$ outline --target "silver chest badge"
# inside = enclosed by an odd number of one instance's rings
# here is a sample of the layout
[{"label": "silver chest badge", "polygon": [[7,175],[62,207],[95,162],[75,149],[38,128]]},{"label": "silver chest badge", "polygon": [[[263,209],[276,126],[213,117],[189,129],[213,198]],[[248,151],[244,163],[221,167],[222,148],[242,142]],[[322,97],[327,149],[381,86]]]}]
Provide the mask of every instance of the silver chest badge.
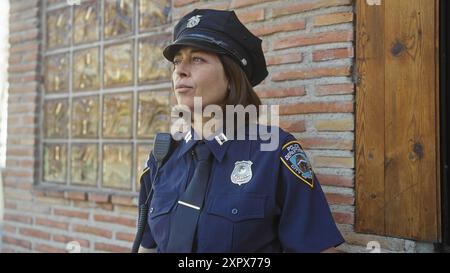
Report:
[{"label": "silver chest badge", "polygon": [[252,174],[251,165],[254,164],[250,161],[237,161],[236,163],[235,161],[235,166],[233,171],[231,175],[231,179],[232,183],[239,185],[239,186],[243,184],[247,183],[251,180],[252,176]]},{"label": "silver chest badge", "polygon": [[202,15],[196,15],[194,16],[189,19],[188,20],[186,27],[188,28],[192,28],[198,25],[200,21],[200,17],[202,17]]}]

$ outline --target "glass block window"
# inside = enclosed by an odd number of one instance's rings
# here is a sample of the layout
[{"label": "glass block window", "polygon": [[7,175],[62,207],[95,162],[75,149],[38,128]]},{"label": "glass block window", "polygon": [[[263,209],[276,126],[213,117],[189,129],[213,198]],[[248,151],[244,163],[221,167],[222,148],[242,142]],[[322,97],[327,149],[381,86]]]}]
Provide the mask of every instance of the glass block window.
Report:
[{"label": "glass block window", "polygon": [[156,132],[169,130],[171,85],[171,65],[163,57],[162,50],[171,41],[171,0],[86,0],[77,5],[76,1],[58,0],[43,1],[43,29],[44,37],[42,70],[43,74],[43,85],[40,152],[41,156],[40,175],[40,184],[127,191],[137,191],[139,186],[138,180],[152,146],[152,142]]}]

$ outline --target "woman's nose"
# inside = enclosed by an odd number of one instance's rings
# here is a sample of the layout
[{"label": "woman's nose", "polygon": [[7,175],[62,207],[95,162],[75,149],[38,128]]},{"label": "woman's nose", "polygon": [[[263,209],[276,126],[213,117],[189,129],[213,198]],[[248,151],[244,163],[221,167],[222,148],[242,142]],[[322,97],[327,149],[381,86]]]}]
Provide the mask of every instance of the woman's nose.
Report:
[{"label": "woman's nose", "polygon": [[177,76],[181,77],[185,77],[189,76],[190,72],[189,69],[189,65],[184,61],[180,61],[175,67],[175,72]]}]

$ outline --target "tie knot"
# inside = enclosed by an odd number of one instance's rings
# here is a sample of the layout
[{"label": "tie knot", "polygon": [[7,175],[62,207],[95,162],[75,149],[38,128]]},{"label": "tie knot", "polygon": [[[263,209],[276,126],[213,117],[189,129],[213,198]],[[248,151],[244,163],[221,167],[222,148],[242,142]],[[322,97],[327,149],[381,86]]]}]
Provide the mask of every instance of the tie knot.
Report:
[{"label": "tie knot", "polygon": [[194,148],[195,154],[198,161],[204,161],[208,160],[211,153],[209,149],[206,144],[202,141],[201,141],[197,143]]}]

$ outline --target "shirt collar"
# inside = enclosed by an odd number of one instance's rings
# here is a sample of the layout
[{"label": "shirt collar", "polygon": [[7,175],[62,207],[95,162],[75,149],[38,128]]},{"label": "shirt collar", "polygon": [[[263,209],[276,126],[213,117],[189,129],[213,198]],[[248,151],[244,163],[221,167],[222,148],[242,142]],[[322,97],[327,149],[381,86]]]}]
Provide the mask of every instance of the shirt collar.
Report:
[{"label": "shirt collar", "polygon": [[[205,143],[211,151],[215,158],[221,163],[232,140],[227,140],[226,136],[222,133],[216,132],[213,138],[209,140],[205,139],[204,141]],[[182,140],[182,145],[178,154],[179,159],[192,148],[197,141],[194,139],[199,139],[194,131],[191,127],[191,130],[187,132]]]}]

